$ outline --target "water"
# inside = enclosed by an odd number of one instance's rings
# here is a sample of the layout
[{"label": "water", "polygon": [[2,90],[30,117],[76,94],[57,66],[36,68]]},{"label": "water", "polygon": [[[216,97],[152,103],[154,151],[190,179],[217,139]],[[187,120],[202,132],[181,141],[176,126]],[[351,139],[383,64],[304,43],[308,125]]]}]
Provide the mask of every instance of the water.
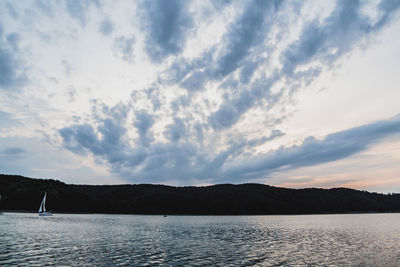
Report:
[{"label": "water", "polygon": [[25,265],[30,266],[57,265],[80,266],[109,266],[128,265],[132,266],[175,265],[185,265],[250,266],[254,265],[269,266],[301,266],[306,265],[347,266],[400,266],[400,214],[359,214],[335,215],[273,216],[169,216],[111,215],[84,215],[56,214],[52,217],[40,217],[36,214],[4,213],[0,218],[0,265]]}]

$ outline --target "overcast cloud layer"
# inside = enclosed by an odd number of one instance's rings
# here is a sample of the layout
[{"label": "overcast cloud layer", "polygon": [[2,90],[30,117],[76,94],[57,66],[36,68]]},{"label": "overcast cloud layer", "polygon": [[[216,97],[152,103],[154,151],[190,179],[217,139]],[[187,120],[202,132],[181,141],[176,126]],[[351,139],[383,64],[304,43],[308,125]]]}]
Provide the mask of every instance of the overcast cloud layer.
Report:
[{"label": "overcast cloud layer", "polygon": [[[182,1],[178,0],[129,2],[83,1],[5,1],[0,4],[0,172],[59,179],[76,183],[161,183],[185,185],[200,184],[258,182],[280,184],[296,180],[296,169],[300,172],[306,167],[316,168],[339,162],[352,162],[353,170],[373,161],[373,157],[358,162],[354,160],[362,155],[371,155],[390,142],[397,143],[400,139],[400,110],[394,99],[399,96],[399,76],[390,72],[365,77],[365,87],[360,85],[364,79],[356,75],[357,71],[398,68],[399,53],[380,58],[379,65],[364,66],[361,61],[376,54],[387,55],[390,44],[382,39],[400,43],[398,39],[400,0],[368,1]],[[399,147],[386,150],[388,163],[400,158]],[[349,170],[346,179],[361,181],[363,177],[354,177]],[[310,187],[319,178],[315,175],[307,178]],[[392,182],[376,189],[388,191]],[[340,70],[352,67],[349,76]],[[396,179],[389,173],[380,179]],[[311,109],[316,111],[307,116],[301,114]],[[394,187],[400,190],[400,179]],[[384,167],[392,171],[396,165]]]}]

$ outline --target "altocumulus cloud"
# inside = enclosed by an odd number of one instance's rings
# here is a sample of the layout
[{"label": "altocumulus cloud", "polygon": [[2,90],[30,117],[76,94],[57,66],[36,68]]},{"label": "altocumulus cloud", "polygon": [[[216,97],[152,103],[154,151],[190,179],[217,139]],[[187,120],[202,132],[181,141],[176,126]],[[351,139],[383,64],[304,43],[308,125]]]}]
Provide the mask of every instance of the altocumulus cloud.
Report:
[{"label": "altocumulus cloud", "polygon": [[93,5],[98,7],[100,3],[96,0],[66,0],[65,2],[65,6],[66,10],[72,18],[78,21],[80,25],[80,26],[84,27],[86,25],[87,21],[88,12],[89,8]]},{"label": "altocumulus cloud", "polygon": [[0,25],[0,89],[7,90],[11,90],[17,88],[24,82],[26,78],[24,73],[24,69],[20,60],[16,55],[18,54],[18,45],[19,35],[16,33],[11,33],[5,36],[3,32],[2,25]]},{"label": "altocumulus cloud", "polygon": [[[332,13],[321,22],[315,20],[305,24],[298,38],[280,53],[282,67],[272,69],[269,75],[262,76],[250,83],[241,85],[238,80],[235,84],[237,92],[223,102],[218,109],[208,119],[214,129],[223,129],[228,128],[235,124],[248,110],[256,105],[265,105],[271,108],[280,99],[303,85],[308,84],[320,75],[323,67],[328,68],[361,41],[365,41],[374,33],[380,30],[390,19],[399,6],[398,1],[382,1],[378,7],[380,18],[376,23],[362,13],[362,3],[358,1],[338,1]],[[261,67],[266,67],[264,63],[269,63],[268,56],[264,61],[254,56],[254,59],[249,59],[246,63],[240,65],[243,75],[251,76]],[[254,45],[242,45],[237,49],[238,54],[229,57],[236,58],[241,58],[250,48],[254,49],[259,42]],[[271,94],[270,88],[277,84],[282,82],[286,84],[287,92],[283,89],[275,95]],[[280,24],[279,12],[273,12],[269,17],[274,17]],[[242,35],[232,34],[231,38],[235,41]],[[264,51],[273,52],[272,48],[267,44]],[[236,66],[235,62],[231,62],[228,66]],[[223,57],[219,64],[225,65]]]},{"label": "altocumulus cloud", "polygon": [[[167,67],[159,72],[150,89],[135,91],[130,99],[113,106],[94,103],[94,111],[89,119],[63,128],[59,130],[65,148],[77,154],[91,154],[102,162],[106,162],[114,173],[136,182],[201,181],[211,182],[224,181],[243,181],[250,179],[267,177],[274,172],[339,160],[366,150],[373,144],[399,134],[400,130],[400,116],[376,122],[327,135],[322,141],[310,136],[297,146],[284,146],[268,152],[255,150],[286,134],[277,128],[284,118],[271,112],[273,108],[291,100],[296,91],[310,84],[326,70],[332,68],[361,44],[367,44],[371,38],[393,20],[400,6],[398,1],[382,1],[374,6],[377,16],[373,18],[365,12],[365,3],[358,1],[337,1],[332,10],[325,16],[303,20],[295,30],[288,13],[304,8],[304,3],[273,1],[219,2],[194,15],[194,1],[169,1],[145,1],[138,5],[141,27],[144,32],[144,49],[154,64],[163,64]],[[220,14],[230,17],[230,22],[221,29],[222,34],[194,56],[185,56],[188,40],[197,34],[202,18],[208,22],[219,19]],[[251,129],[246,129],[246,115],[257,110],[269,116],[263,134],[253,134]],[[118,37],[115,41],[117,49],[124,60],[130,61],[136,52],[132,49],[135,38]],[[211,84],[218,101],[208,96]],[[106,23],[102,34],[109,34]],[[298,38],[287,38],[294,34]]]},{"label": "altocumulus cloud", "polygon": [[192,26],[192,19],[188,14],[189,10],[187,8],[189,4],[189,1],[177,0],[166,1],[160,0],[154,1],[143,1],[141,5],[142,12],[142,19],[145,31],[147,32],[147,51],[152,60],[159,62],[169,55],[173,55],[181,52],[185,43],[187,32]]},{"label": "altocumulus cloud", "polygon": [[[161,83],[177,83],[188,91],[189,98],[201,93],[209,82],[217,83],[224,96],[222,103],[208,115],[208,122],[215,131],[229,129],[240,121],[243,115],[255,107],[262,107],[268,110],[273,108],[276,104],[287,100],[296,90],[309,84],[321,74],[323,70],[331,67],[361,43],[365,43],[391,21],[399,7],[398,1],[382,1],[377,5],[378,20],[373,19],[364,12],[365,6],[361,1],[338,1],[329,16],[306,21],[300,31],[298,38],[287,44],[284,40],[285,35],[293,34],[287,28],[288,18],[288,11],[292,8],[301,9],[301,5],[291,7],[292,3],[286,3],[279,1],[248,1],[241,7],[243,11],[238,14],[233,22],[227,26],[226,32],[216,44],[205,50],[201,56],[193,59],[187,60],[178,57],[162,77]],[[272,92],[271,88],[279,86],[280,90]],[[279,57],[279,64],[272,58]],[[185,103],[191,103],[190,99]]]},{"label": "altocumulus cloud", "polygon": [[400,132],[400,114],[390,119],[376,122],[353,128],[343,131],[330,134],[321,140],[311,137],[306,138],[301,145],[289,147],[282,147],[276,150],[244,161],[244,162],[228,165],[223,171],[225,177],[249,178],[253,177],[262,177],[278,170],[294,168],[306,166],[310,166],[342,159],[348,157],[365,150],[375,143],[394,136],[399,136]]},{"label": "altocumulus cloud", "polygon": [[106,36],[111,34],[114,28],[114,26],[110,20],[111,19],[105,18],[99,25],[99,31]]},{"label": "altocumulus cloud", "polygon": [[[387,120],[375,122],[328,135],[322,141],[312,137],[307,137],[301,145],[280,148],[270,152],[255,156],[242,157],[247,148],[267,142],[283,135],[281,131],[275,130],[268,136],[254,140],[241,139],[230,143],[227,149],[217,153],[211,149],[207,150],[197,144],[184,141],[180,142],[183,126],[180,121],[176,121],[168,127],[170,142],[153,142],[146,146],[133,147],[129,145],[125,130],[121,125],[121,121],[117,124],[109,118],[102,119],[97,129],[93,129],[90,125],[76,125],[60,130],[66,148],[74,152],[90,152],[105,159],[112,165],[112,169],[119,174],[128,175],[133,179],[143,181],[150,179],[158,181],[164,181],[175,179],[183,181],[191,179],[203,179],[215,181],[244,181],[250,178],[264,177],[279,170],[315,165],[345,158],[365,150],[375,143],[400,134],[400,114],[395,117]],[[152,120],[144,113],[138,113],[138,120],[135,124],[139,131],[140,144],[150,143],[146,136],[152,124]]]},{"label": "altocumulus cloud", "polygon": [[[322,80],[356,52],[369,46],[394,21],[398,24],[400,0],[359,1],[355,0],[325,3],[282,1],[189,1],[179,0],[163,1],[115,2],[66,0],[57,2],[35,1],[0,3],[0,66],[1,134],[6,137],[16,133],[26,136],[36,136],[42,132],[53,146],[62,144],[62,152],[70,151],[75,154],[74,158],[93,157],[95,163],[107,166],[115,176],[135,182],[175,182],[181,184],[211,183],[221,181],[245,181],[249,179],[268,178],[271,173],[344,159],[368,149],[374,144],[399,134],[399,117],[374,122],[353,128],[355,123],[347,123],[343,131],[329,134],[320,140],[303,133],[293,146],[296,130],[290,129],[288,118],[296,115],[294,109],[300,91],[304,93],[313,82]],[[25,159],[24,147],[11,145],[0,150],[1,157]],[[375,116],[373,120],[392,116],[399,111],[392,107],[391,111]]]}]

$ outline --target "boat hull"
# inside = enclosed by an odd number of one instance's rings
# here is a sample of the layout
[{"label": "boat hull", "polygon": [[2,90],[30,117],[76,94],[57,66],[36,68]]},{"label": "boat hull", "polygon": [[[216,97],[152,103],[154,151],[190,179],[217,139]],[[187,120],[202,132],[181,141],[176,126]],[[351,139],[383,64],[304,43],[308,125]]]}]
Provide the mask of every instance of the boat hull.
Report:
[{"label": "boat hull", "polygon": [[52,213],[48,212],[41,212],[40,211],[39,216],[52,216]]}]

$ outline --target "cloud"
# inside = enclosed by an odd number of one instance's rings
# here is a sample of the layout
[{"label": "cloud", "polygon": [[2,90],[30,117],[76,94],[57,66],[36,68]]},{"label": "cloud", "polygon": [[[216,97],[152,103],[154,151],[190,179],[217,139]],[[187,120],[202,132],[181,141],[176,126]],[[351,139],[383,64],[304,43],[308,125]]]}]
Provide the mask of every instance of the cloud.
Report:
[{"label": "cloud", "polygon": [[256,157],[252,157],[242,162],[231,164],[225,167],[223,176],[227,178],[238,178],[242,179],[251,178],[259,178],[264,177],[273,172],[307,166],[311,166],[343,159],[365,150],[376,143],[393,136],[399,136],[400,132],[400,114],[390,119],[379,121],[372,123],[327,135],[324,139],[320,140],[313,137],[309,137],[303,141],[301,145],[289,147],[282,147],[274,151]]},{"label": "cloud", "polygon": [[[204,87],[205,83],[211,81],[220,81],[238,69],[242,69],[241,80],[248,83],[251,77],[259,65],[263,62],[258,55],[254,55],[255,48],[260,48],[265,51],[263,44],[264,39],[268,36],[271,27],[280,15],[281,1],[261,1],[256,0],[245,2],[244,6],[237,4],[245,10],[232,22],[227,27],[227,31],[222,37],[221,41],[204,51],[200,57],[186,61],[178,58],[171,66],[165,75],[170,81],[179,83],[189,91],[201,91]],[[227,8],[231,7],[227,2],[217,6],[215,12],[217,17],[223,7]]]},{"label": "cloud", "polygon": [[68,78],[71,74],[73,70],[73,69],[72,65],[66,60],[64,58],[61,62],[62,65],[65,73]]},{"label": "cloud", "polygon": [[277,102],[277,98],[281,95],[271,95],[270,89],[277,79],[277,76],[274,77],[263,77],[256,80],[251,86],[248,90],[244,89],[237,94],[230,98],[225,99],[225,100],[219,107],[219,108],[208,117],[208,121],[213,129],[217,131],[228,129],[234,125],[240,120],[241,116],[245,113],[250,109],[258,105],[265,97],[270,105],[269,109]]},{"label": "cloud", "polygon": [[68,87],[66,94],[68,97],[68,102],[70,102],[70,103],[75,101],[77,96],[77,90],[75,88],[71,87],[69,89]]},{"label": "cloud", "polygon": [[7,10],[9,15],[14,19],[18,19],[19,16],[18,15],[16,11],[13,6],[9,3],[6,3]]},{"label": "cloud", "polygon": [[248,143],[249,147],[252,147],[261,145],[269,141],[273,140],[277,138],[286,135],[280,130],[275,129],[273,130],[272,130],[269,136],[265,136],[260,138],[252,139],[254,140],[249,140]]},{"label": "cloud", "polygon": [[294,72],[297,66],[306,64],[316,59],[328,64],[332,64],[351,49],[355,44],[364,38],[368,38],[372,34],[377,31],[381,30],[384,25],[389,22],[395,12],[400,6],[399,1],[381,1],[378,7],[382,17],[376,22],[371,21],[370,18],[362,13],[362,3],[359,1],[338,1],[335,8],[330,15],[322,22],[314,20],[304,27],[299,39],[289,46],[289,47],[283,54],[284,70],[290,73]]},{"label": "cloud", "polygon": [[104,183],[108,184],[113,183],[121,183],[122,181],[116,177],[114,177],[106,171],[100,166],[92,165],[85,160],[75,157],[71,157],[70,153],[53,146],[43,140],[35,138],[15,137],[10,137],[6,138],[0,137],[0,147],[10,151],[5,155],[0,149],[0,169],[2,174],[13,174],[22,175],[30,177],[38,177],[48,179],[60,179],[68,183],[90,183],[95,184]]},{"label": "cloud", "polygon": [[104,106],[100,107],[101,111],[95,111],[95,116],[98,121],[98,125],[95,127],[87,123],[74,125],[60,129],[59,133],[63,140],[64,146],[69,150],[80,155],[84,155],[88,152],[92,153],[96,156],[102,157],[112,164],[124,164],[131,163],[138,156],[129,152],[129,143],[126,134],[125,119],[126,121],[127,111],[125,106],[120,104],[111,108]]},{"label": "cloud", "polygon": [[78,21],[82,27],[86,26],[87,20],[87,14],[89,7],[93,4],[99,7],[100,5],[98,1],[96,0],[65,0],[66,10],[72,18]]},{"label": "cloud", "polygon": [[217,66],[214,75],[219,76],[225,76],[239,67],[242,60],[246,58],[249,54],[250,49],[254,46],[260,44],[268,33],[268,29],[271,24],[276,14],[277,9],[280,5],[280,1],[249,1],[245,10],[240,18],[230,25],[230,29],[223,39],[223,43],[227,44],[221,55],[217,60]]},{"label": "cloud", "polygon": [[149,131],[155,122],[152,116],[145,110],[141,110],[137,112],[136,113],[136,121],[134,122],[134,126],[135,126],[139,134],[140,140],[140,144],[144,146],[148,146],[153,140],[153,136],[152,135]]},{"label": "cloud", "polygon": [[8,43],[13,49],[14,51],[18,51],[18,45],[20,37],[19,34],[15,33],[12,33],[6,36],[8,37],[6,39]]},{"label": "cloud", "polygon": [[88,124],[84,124],[82,125],[76,125],[64,128],[59,130],[59,132],[64,142],[64,146],[71,151],[75,153],[82,154],[85,152],[85,148],[90,150],[95,154],[99,154],[99,149],[95,148],[97,145],[97,137],[94,132],[94,130],[92,126]]},{"label": "cloud", "polygon": [[383,0],[379,3],[378,7],[381,14],[380,15],[380,19],[374,24],[373,29],[375,30],[379,30],[392,20],[393,18],[394,13],[397,12],[400,7],[400,1],[396,0]]},{"label": "cloud", "polygon": [[133,60],[133,46],[135,43],[135,39],[133,36],[129,38],[122,36],[115,38],[114,43],[115,52],[117,56],[119,56],[124,60],[128,62],[132,62]]},{"label": "cloud", "polygon": [[[191,102],[191,98],[205,89],[207,83],[218,82],[220,90],[224,90],[224,100],[217,109],[208,116],[208,122],[215,131],[227,129],[238,123],[242,115],[252,108],[262,103],[273,104],[278,99],[270,94],[270,89],[273,84],[282,78],[274,72],[268,75],[263,74],[252,80],[253,75],[263,64],[267,64],[267,58],[260,58],[259,53],[269,51],[273,47],[265,47],[264,42],[271,28],[281,15],[281,1],[248,1],[244,6],[244,11],[228,25],[227,32],[223,35],[220,43],[214,45],[203,53],[200,57],[186,61],[181,58],[176,60],[165,73],[163,83],[177,83],[188,91],[188,99],[181,106]],[[175,102],[174,109],[179,110],[179,102]],[[238,78],[235,74],[236,70],[240,70]]]},{"label": "cloud", "polygon": [[99,118],[99,125],[96,129],[87,124],[75,125],[61,129],[60,134],[63,139],[65,147],[72,152],[80,154],[88,152],[107,161],[113,171],[124,178],[144,182],[148,180],[163,182],[170,180],[176,180],[188,182],[193,179],[218,182],[226,180],[240,182],[250,179],[267,177],[270,173],[307,166],[311,166],[343,159],[366,150],[372,145],[391,137],[400,135],[400,115],[390,119],[375,122],[328,135],[322,141],[312,137],[306,138],[301,145],[280,148],[269,152],[257,155],[248,155],[245,149],[255,147],[285,134],[279,130],[274,130],[267,136],[249,140],[245,138],[231,139],[226,148],[220,151],[215,151],[212,146],[208,148],[187,140],[192,133],[181,119],[175,118],[173,123],[167,125],[164,133],[169,142],[162,142],[147,137],[154,122],[152,117],[145,111],[141,110],[136,115],[135,125],[139,133],[138,146],[132,146],[128,140],[125,124],[126,117],[110,116],[106,118]]},{"label": "cloud", "polygon": [[8,147],[0,152],[0,156],[5,159],[8,160],[17,160],[24,157],[26,153],[26,152],[23,148],[19,147]]},{"label": "cloud", "polygon": [[77,124],[60,129],[59,133],[63,141],[64,147],[74,153],[82,155],[89,153],[101,160],[105,160],[111,168],[112,172],[117,173],[122,177],[144,181],[152,178],[160,180],[167,179],[183,179],[188,175],[193,176],[190,174],[192,165],[203,156],[198,154],[197,146],[183,140],[184,135],[187,133],[185,129],[184,122],[180,118],[175,118],[173,123],[166,127],[165,135],[170,141],[166,143],[153,140],[150,130],[154,122],[152,117],[146,110],[140,110],[135,113],[135,118],[133,123],[139,134],[138,138],[133,146],[132,139],[128,137],[125,125],[129,125],[127,114],[129,110],[126,106],[118,105],[111,108],[101,105],[96,105],[100,111],[95,111],[93,117],[96,121],[96,127],[87,123]]},{"label": "cloud", "polygon": [[189,91],[202,91],[204,87],[204,85],[208,78],[207,74],[203,71],[194,71],[189,77],[184,80],[181,84],[182,87],[187,89]]},{"label": "cloud", "polygon": [[171,124],[167,125],[164,134],[170,141],[175,142],[179,141],[185,134],[186,129],[185,124],[183,120],[179,118],[174,118],[174,122]]},{"label": "cloud", "polygon": [[48,1],[40,0],[36,0],[35,3],[38,9],[42,12],[48,16],[52,16],[53,14],[53,10],[52,3]]},{"label": "cloud", "polygon": [[[382,1],[378,4],[355,1],[339,1],[333,5],[319,4],[312,10],[305,10],[311,4],[304,2],[264,1],[220,1],[202,2],[178,0],[143,1],[136,5],[121,3],[101,7],[97,1],[71,1],[50,4],[40,0],[26,11],[26,18],[21,22],[7,15],[5,21],[15,23],[0,30],[0,82],[1,94],[8,97],[10,91],[20,86],[25,79],[25,68],[32,80],[22,93],[4,101],[8,105],[0,115],[0,124],[8,127],[3,133],[13,128],[34,134],[42,130],[52,139],[56,128],[64,149],[89,159],[94,158],[99,165],[106,165],[113,173],[136,182],[178,181],[182,184],[197,180],[211,182],[230,178],[235,181],[267,176],[274,172],[342,159],[365,150],[372,144],[392,135],[389,130],[380,137],[367,127],[361,132],[372,137],[363,143],[351,142],[351,138],[337,133],[320,140],[311,137],[298,146],[285,147],[266,153],[261,151],[293,137],[290,128],[279,124],[292,114],[290,110],[299,90],[304,89],[325,71],[336,67],[348,55],[371,40],[395,18],[399,7],[398,1]],[[24,127],[6,122],[18,118],[22,122],[31,111],[36,118]],[[25,11],[20,5],[13,5],[20,20]],[[57,77],[58,83],[49,83],[45,77]],[[114,58],[101,49],[112,49]],[[51,41],[43,44],[45,34]],[[319,14],[319,6],[323,6],[324,14]],[[72,88],[90,88],[81,92]],[[113,98],[108,95],[113,84]],[[95,96],[102,100],[89,102]],[[3,3],[4,13],[9,12]],[[105,45],[95,46],[104,41]]]},{"label": "cloud", "polygon": [[[309,84],[322,73],[322,68],[330,68],[346,54],[350,52],[355,45],[371,38],[372,34],[382,29],[385,23],[389,22],[395,11],[400,6],[394,4],[387,8],[383,1],[380,5],[381,19],[377,22],[373,22],[360,11],[362,7],[359,1],[339,1],[331,14],[321,22],[316,19],[305,25],[298,39],[291,43],[281,54],[280,59],[282,68],[273,69],[268,76],[262,76],[250,82],[250,78],[260,65],[265,63],[269,59],[254,61],[247,61],[239,77],[233,92],[227,92],[232,97],[226,97],[218,109],[209,116],[208,120],[215,131],[228,129],[237,123],[247,111],[262,104],[269,109],[280,101],[288,101],[298,89]],[[223,57],[218,66],[229,66],[221,69],[220,75],[225,75],[235,69],[236,64],[246,56],[250,56],[247,51],[256,46],[264,39],[260,36],[255,37],[242,34],[244,41],[240,37],[229,46],[236,48],[230,50],[235,52]],[[277,83],[285,83],[281,92],[273,94],[269,90]],[[243,17],[240,21],[247,21],[250,26],[254,21],[253,16],[249,20],[245,11]],[[259,31],[265,33],[267,28],[261,27],[262,23],[256,20],[260,29],[255,28],[255,32]],[[270,18],[279,15],[273,12],[276,8],[271,8]],[[270,48],[268,44],[265,48],[268,52]],[[232,85],[237,78],[232,78]],[[251,84],[242,84],[238,82],[246,82]],[[304,65],[305,69],[298,69]],[[307,67],[312,61],[313,65]]]},{"label": "cloud", "polygon": [[113,31],[114,30],[114,26],[111,21],[107,18],[106,18],[100,23],[99,28],[99,30],[102,34],[106,36],[110,35]]},{"label": "cloud", "polygon": [[13,117],[11,113],[2,111],[0,109],[0,124],[3,124],[4,122],[8,123],[10,120],[11,122]]},{"label": "cloud", "polygon": [[142,22],[147,35],[146,50],[151,59],[155,62],[159,62],[168,56],[176,54],[182,51],[187,37],[188,30],[192,27],[193,23],[192,18],[189,16],[187,6],[189,5],[189,1],[177,0],[166,1],[160,0],[154,1],[144,1],[142,4],[143,11],[142,18]]},{"label": "cloud", "polygon": [[18,52],[18,45],[19,35],[16,33],[12,33],[8,35],[5,39],[2,35],[2,30],[0,24],[0,89],[6,90],[10,90],[18,88],[25,80],[25,76],[24,71],[22,64],[15,53]]}]

